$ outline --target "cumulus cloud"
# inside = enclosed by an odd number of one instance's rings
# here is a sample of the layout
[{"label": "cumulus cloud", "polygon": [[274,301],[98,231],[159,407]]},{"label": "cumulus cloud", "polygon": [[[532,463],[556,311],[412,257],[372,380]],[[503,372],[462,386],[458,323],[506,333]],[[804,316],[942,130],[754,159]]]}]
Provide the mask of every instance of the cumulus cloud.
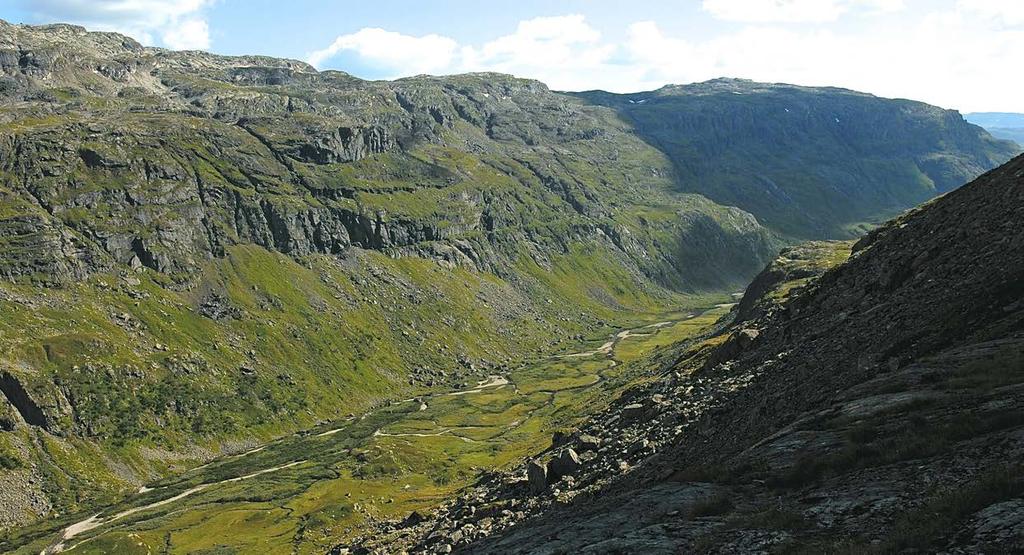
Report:
[{"label": "cumulus cloud", "polygon": [[208,23],[202,16],[203,9],[209,6],[213,0],[33,0],[26,2],[28,11],[39,21],[61,21],[79,24],[95,30],[116,31],[133,37],[145,44],[165,46],[174,49],[208,49],[211,43]]},{"label": "cumulus cloud", "polygon": [[958,12],[980,17],[1007,27],[1024,26],[1024,4],[1018,1],[996,0],[959,0],[956,7]]},{"label": "cumulus cloud", "polygon": [[513,33],[495,38],[479,46],[461,45],[451,38],[437,35],[412,36],[377,28],[364,28],[354,33],[339,36],[327,47],[307,54],[307,61],[318,68],[335,56],[344,56],[360,65],[372,67],[383,77],[391,78],[416,74],[476,71],[496,71],[515,74],[526,74],[559,82],[569,82],[569,74],[583,75],[606,61],[614,49],[614,45],[600,44],[601,34],[588,24],[582,15],[553,16],[520,21]]},{"label": "cumulus cloud", "polygon": [[205,20],[197,18],[187,18],[170,26],[161,34],[161,39],[164,45],[174,50],[205,49],[210,48],[209,26]]},{"label": "cumulus cloud", "polygon": [[460,50],[458,71],[495,71],[520,75],[529,75],[560,88],[578,88],[583,86],[608,64],[616,49],[616,45],[602,42],[600,33],[588,24],[582,15],[561,16],[537,18],[520,22],[514,32],[487,42],[480,47],[466,46]]},{"label": "cumulus cloud", "polygon": [[835,21],[846,9],[839,0],[704,0],[702,4],[703,9],[717,19],[742,22],[822,22]]},{"label": "cumulus cloud", "polygon": [[343,52],[351,53],[357,56],[364,62],[381,69],[391,78],[399,76],[443,71],[451,67],[456,49],[458,45],[453,39],[433,34],[417,37],[384,30],[379,28],[364,28],[355,33],[339,36],[329,47],[314,52],[308,55],[308,62],[315,66],[319,66],[325,61]]},{"label": "cumulus cloud", "polygon": [[[596,45],[600,39],[600,33],[588,24],[581,14],[555,17],[543,17],[519,22],[515,32],[498,38],[486,43],[480,49],[468,47],[462,51],[464,65],[494,66],[499,65],[516,66],[546,58],[556,63],[569,62],[577,51],[577,47]],[[583,52],[593,55],[593,49],[584,48]]]}]

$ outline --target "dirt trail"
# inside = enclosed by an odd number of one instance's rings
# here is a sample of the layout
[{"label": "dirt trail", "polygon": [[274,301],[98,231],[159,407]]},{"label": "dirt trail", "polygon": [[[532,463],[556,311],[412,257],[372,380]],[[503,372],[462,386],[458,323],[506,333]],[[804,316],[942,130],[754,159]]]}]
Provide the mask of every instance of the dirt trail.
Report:
[{"label": "dirt trail", "polygon": [[612,340],[605,343],[596,350],[582,352],[562,355],[557,355],[556,358],[581,358],[593,356],[600,354],[604,354],[606,355],[611,353],[617,341],[616,340]]},{"label": "dirt trail", "polygon": [[478,382],[477,386],[469,389],[448,393],[449,396],[457,396],[478,393],[488,388],[495,388],[507,385],[511,382],[503,376],[493,375],[488,377],[488,379]]}]

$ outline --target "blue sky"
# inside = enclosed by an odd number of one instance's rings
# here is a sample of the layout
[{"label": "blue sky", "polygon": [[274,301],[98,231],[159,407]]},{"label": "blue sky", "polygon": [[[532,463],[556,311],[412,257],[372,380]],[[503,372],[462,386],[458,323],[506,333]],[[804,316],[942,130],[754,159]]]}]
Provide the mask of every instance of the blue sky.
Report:
[{"label": "blue sky", "polygon": [[560,90],[605,89],[623,93],[725,76],[813,85],[843,86],[890,97],[913,98],[964,111],[1024,111],[1020,75],[1013,75],[1024,55],[1024,3],[1013,0],[693,0],[628,2],[603,0],[520,0],[516,2],[445,1],[205,0],[5,0],[0,7],[0,18],[17,23],[77,22],[92,29],[124,32],[149,45],[180,49],[202,49],[224,54],[254,53],[307,60],[321,69],[340,69],[368,79],[385,79],[421,73],[442,74],[470,71],[498,71],[539,79]]}]

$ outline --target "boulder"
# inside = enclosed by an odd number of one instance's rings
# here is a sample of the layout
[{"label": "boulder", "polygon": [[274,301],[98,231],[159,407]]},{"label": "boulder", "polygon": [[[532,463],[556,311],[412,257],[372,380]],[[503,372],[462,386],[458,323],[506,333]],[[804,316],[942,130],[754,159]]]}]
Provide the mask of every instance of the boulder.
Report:
[{"label": "boulder", "polygon": [[527,469],[527,474],[530,490],[534,493],[540,493],[544,491],[548,484],[548,471],[547,466],[535,460],[529,463]]},{"label": "boulder", "polygon": [[565,445],[568,441],[570,437],[566,432],[559,430],[552,433],[552,447],[558,448]]},{"label": "boulder", "polygon": [[581,452],[592,451],[597,451],[601,444],[601,439],[591,435],[584,434],[579,437],[578,446]]},{"label": "boulder", "polygon": [[651,397],[651,402],[655,407],[660,406],[666,406],[672,404],[671,400],[663,394],[656,394]]},{"label": "boulder", "polygon": [[416,511],[413,511],[402,521],[401,526],[402,528],[406,528],[414,526],[424,521],[425,519],[423,515]]},{"label": "boulder", "polygon": [[572,448],[568,448],[560,452],[558,456],[550,461],[548,465],[548,478],[552,483],[562,477],[575,474],[581,466],[581,463],[577,453]]},{"label": "boulder", "polygon": [[643,417],[646,411],[644,405],[637,403],[633,403],[623,407],[621,413],[621,417],[624,422],[630,422],[638,420]]},{"label": "boulder", "polygon": [[746,350],[757,339],[760,334],[759,330],[751,328],[746,328],[736,332],[735,336],[741,350]]},{"label": "boulder", "polygon": [[715,349],[707,359],[702,367],[702,371],[707,371],[723,363],[734,360],[751,347],[760,334],[759,330],[751,328],[746,328],[732,333],[720,346]]}]

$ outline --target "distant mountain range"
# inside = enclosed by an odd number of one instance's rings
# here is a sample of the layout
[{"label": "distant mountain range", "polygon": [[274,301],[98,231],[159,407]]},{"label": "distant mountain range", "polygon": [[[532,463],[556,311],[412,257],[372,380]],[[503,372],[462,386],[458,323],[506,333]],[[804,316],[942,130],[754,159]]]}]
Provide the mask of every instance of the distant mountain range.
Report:
[{"label": "distant mountain range", "polygon": [[1001,112],[978,112],[966,114],[965,119],[970,122],[984,128],[994,136],[998,138],[1014,141],[1019,145],[1024,146],[1024,114]]}]

